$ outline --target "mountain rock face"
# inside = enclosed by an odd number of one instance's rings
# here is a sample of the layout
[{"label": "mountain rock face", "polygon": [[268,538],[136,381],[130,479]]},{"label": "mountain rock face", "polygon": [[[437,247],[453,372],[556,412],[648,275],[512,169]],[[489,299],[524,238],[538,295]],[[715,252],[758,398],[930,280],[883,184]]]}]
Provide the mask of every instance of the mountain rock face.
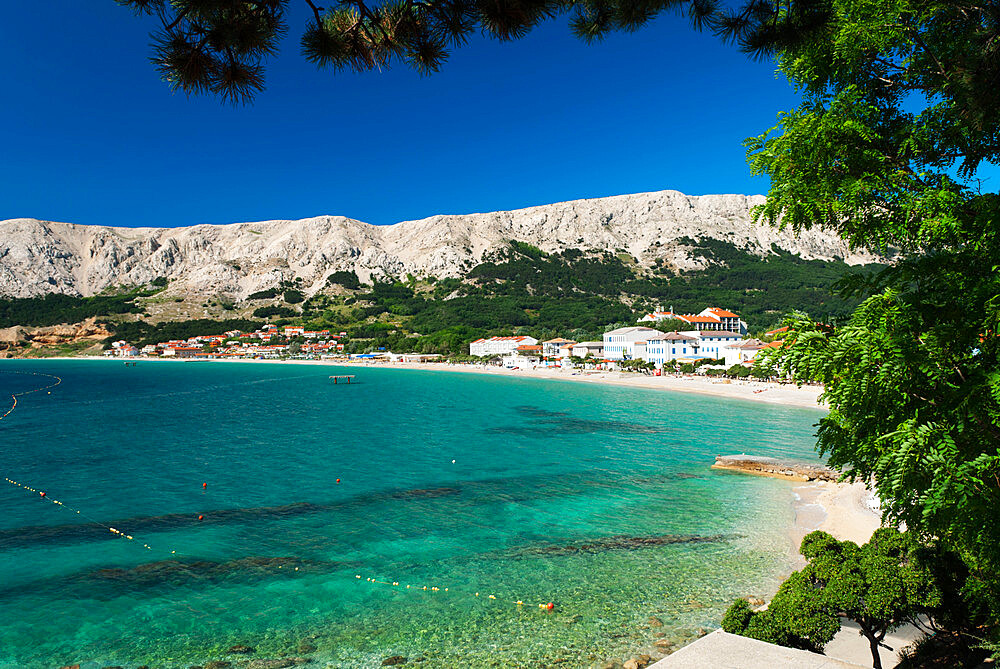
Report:
[{"label": "mountain rock face", "polygon": [[842,259],[851,264],[874,261],[874,256],[850,251],[836,235],[814,229],[797,237],[751,221],[750,208],[764,201],[762,196],[724,195],[687,196],[674,190],[567,202],[502,212],[439,216],[378,227],[345,217],[325,216],[298,220],[166,228],[116,228],[19,219],[0,221],[0,297],[29,297],[54,292],[88,297],[111,287],[143,285],[160,276],[170,279],[170,292],[224,294],[240,300],[255,291],[275,287],[279,281],[301,277],[307,294],[321,289],[330,272],[353,269],[362,280],[406,275],[446,277],[460,276],[512,240],[530,243],[549,253],[567,249],[625,251],[644,267],[660,260],[679,269],[696,269],[703,260],[689,257],[681,238],[715,238],[765,256],[773,245],[809,259]]}]

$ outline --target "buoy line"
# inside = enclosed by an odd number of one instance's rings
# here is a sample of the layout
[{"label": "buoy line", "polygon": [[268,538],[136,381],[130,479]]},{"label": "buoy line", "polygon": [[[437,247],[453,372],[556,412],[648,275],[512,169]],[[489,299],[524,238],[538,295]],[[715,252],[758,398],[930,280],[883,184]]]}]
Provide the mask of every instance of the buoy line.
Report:
[{"label": "buoy line", "polygon": [[[61,501],[47,496],[47,493],[38,489],[5,476],[4,480],[10,484],[32,493],[38,494],[40,498],[77,514],[91,522],[108,529],[110,533],[129,541],[136,541],[133,536],[93,518],[85,514],[80,510],[68,505]],[[58,376],[39,372],[29,372],[9,370],[0,370],[3,373],[39,376],[55,379],[54,383],[29,390],[11,394],[12,405],[0,418],[2,420],[10,415],[17,407],[19,397],[56,387],[62,383],[62,378]],[[139,542],[146,550],[153,550],[148,544]]]},{"label": "buoy line", "polygon": [[18,401],[18,397],[46,390],[57,386],[62,383],[61,377],[49,374],[34,372],[28,372],[9,370],[0,370],[2,373],[28,375],[47,377],[51,379],[55,379],[55,383],[29,390],[11,394],[12,405],[4,414],[0,415],[0,421],[12,413],[17,406]]},{"label": "buoy line", "polygon": [[[47,501],[76,514],[89,521],[106,529],[115,536],[140,545],[147,550],[154,550],[150,545],[139,540],[126,532],[113,527],[84,513],[60,500],[49,497],[46,492],[5,476],[5,482],[31,493],[38,495],[41,500]],[[29,390],[11,394],[12,405],[4,414],[0,415],[0,420],[7,418],[17,407],[19,397],[47,390],[61,384],[63,379],[58,376],[44,373],[7,370],[0,370],[0,373],[40,376],[55,379],[54,383]],[[461,592],[449,587],[403,584],[397,581],[385,581],[367,576],[366,582],[376,585],[389,586],[403,591],[422,592],[441,592],[458,594]],[[553,602],[536,604],[538,609],[544,611],[552,611],[555,607]],[[490,601],[503,601],[491,593],[481,598]],[[526,606],[523,600],[510,600],[509,602],[518,607]],[[462,594],[480,599],[480,592]],[[208,486],[207,482],[203,482],[201,487],[203,491],[207,491]],[[197,515],[199,521],[204,520],[204,514]],[[170,555],[176,555],[176,550],[169,550]],[[363,577],[356,573],[355,580],[359,580]],[[341,483],[341,478],[336,478],[337,485]],[[293,571],[299,571],[299,567],[295,566]]]},{"label": "buoy line", "polygon": [[[420,585],[403,584],[397,581],[385,581],[370,577],[366,577],[365,581],[372,584],[389,586],[403,590],[409,590],[415,592],[458,592],[448,587],[444,587]],[[549,602],[547,603],[540,603],[536,605],[540,610],[552,611],[555,607],[554,603]],[[500,601],[494,594],[489,594],[482,597],[483,599]],[[524,600],[515,600],[510,602],[519,607],[525,606]],[[481,592],[476,592],[470,596],[481,598]],[[363,577],[359,574],[356,574],[354,579],[359,580]]]}]

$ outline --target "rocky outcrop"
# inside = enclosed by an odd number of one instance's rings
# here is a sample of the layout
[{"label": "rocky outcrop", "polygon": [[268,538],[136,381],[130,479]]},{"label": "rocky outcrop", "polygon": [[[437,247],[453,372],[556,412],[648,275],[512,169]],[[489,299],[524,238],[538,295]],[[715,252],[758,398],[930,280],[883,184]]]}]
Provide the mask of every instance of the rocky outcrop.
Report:
[{"label": "rocky outcrop", "polygon": [[120,228],[17,219],[0,222],[0,297],[30,297],[55,292],[89,297],[109,287],[143,285],[160,276],[171,279],[170,292],[225,294],[240,299],[255,291],[273,287],[281,280],[300,278],[307,293],[320,289],[332,271],[355,270],[361,278],[415,276],[457,277],[512,240],[530,243],[549,253],[571,248],[610,250],[628,253],[644,268],[660,262],[679,269],[697,269],[704,260],[690,257],[683,239],[716,238],[761,255],[769,253],[773,245],[808,258],[830,259],[838,257],[850,263],[870,262],[874,256],[850,251],[838,237],[815,229],[798,236],[751,222],[750,208],[763,201],[761,196],[725,195],[687,196],[674,190],[559,203],[512,211],[440,216],[379,227],[336,215],[304,219],[170,228]]},{"label": "rocky outcrop", "polygon": [[17,326],[0,329],[0,352],[8,351],[17,347],[27,347],[34,349],[50,346],[91,342],[95,344],[104,340],[112,334],[103,324],[98,324],[93,317],[84,321],[74,324],[65,324],[42,327],[27,327]]},{"label": "rocky outcrop", "polygon": [[713,469],[730,470],[750,474],[775,477],[801,481],[837,481],[841,473],[831,468],[821,465],[784,460],[769,457],[740,454],[742,455],[717,456]]}]

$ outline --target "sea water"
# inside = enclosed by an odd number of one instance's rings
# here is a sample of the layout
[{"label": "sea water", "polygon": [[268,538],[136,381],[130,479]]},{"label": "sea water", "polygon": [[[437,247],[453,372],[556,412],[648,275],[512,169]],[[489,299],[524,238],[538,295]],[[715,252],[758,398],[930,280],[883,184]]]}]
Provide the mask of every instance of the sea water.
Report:
[{"label": "sea water", "polygon": [[[0,474],[44,492],[45,498],[8,483],[0,487],[0,667],[120,666],[187,667],[219,660],[309,658],[315,666],[368,667],[396,655],[424,667],[586,667],[644,652],[655,655],[657,638],[680,644],[715,626],[734,597],[769,593],[789,570],[790,483],[709,469],[716,455],[740,452],[811,459],[816,411],[682,393],[466,373],[316,365],[200,362],[1,361],[0,397],[46,384],[48,379],[11,372],[39,372],[61,376],[59,387],[19,397],[17,409],[0,422]],[[330,374],[355,374],[354,383],[333,385]],[[229,652],[239,644],[253,649],[252,655]],[[109,532],[109,526],[133,537],[131,541]]]}]

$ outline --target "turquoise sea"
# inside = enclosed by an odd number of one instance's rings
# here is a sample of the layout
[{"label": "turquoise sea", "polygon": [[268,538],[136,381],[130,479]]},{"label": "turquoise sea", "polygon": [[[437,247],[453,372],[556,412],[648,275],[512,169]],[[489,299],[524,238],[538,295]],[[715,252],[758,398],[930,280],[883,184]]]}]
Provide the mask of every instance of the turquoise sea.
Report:
[{"label": "turquoise sea", "polygon": [[[46,378],[10,372],[42,372],[63,378],[53,391],[25,395],[0,426],[0,475],[46,492],[45,498],[0,480],[0,667],[182,667],[247,658],[311,658],[315,667],[375,667],[392,655],[422,667],[585,667],[654,650],[655,634],[679,643],[715,626],[733,597],[771,592],[790,565],[791,483],[709,470],[716,454],[747,452],[810,459],[818,411],[668,392],[448,372],[247,363],[78,361],[0,361],[0,413],[7,410],[7,395],[46,384]],[[328,375],[356,373],[356,385],[334,385]],[[228,653],[235,644],[254,648],[249,656]],[[103,526],[113,526],[135,539],[120,539]]]}]

